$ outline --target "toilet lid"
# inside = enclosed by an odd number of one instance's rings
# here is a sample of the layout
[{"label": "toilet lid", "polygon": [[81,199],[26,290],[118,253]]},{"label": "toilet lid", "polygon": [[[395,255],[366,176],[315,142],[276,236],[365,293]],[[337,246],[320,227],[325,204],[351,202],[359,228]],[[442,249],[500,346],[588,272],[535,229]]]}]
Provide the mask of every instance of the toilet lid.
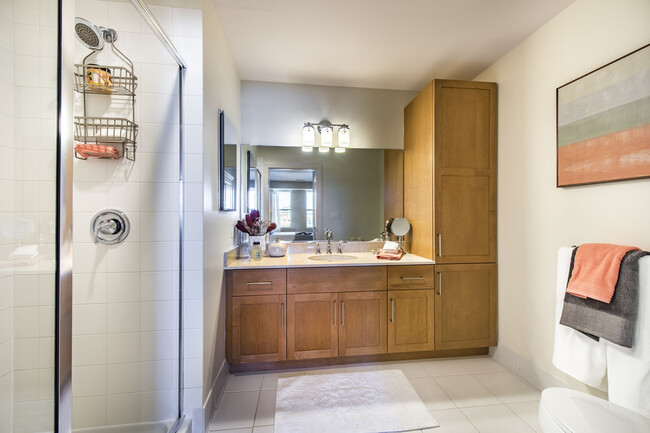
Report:
[{"label": "toilet lid", "polygon": [[543,390],[540,402],[558,426],[568,433],[609,433],[613,432],[640,433],[650,432],[650,419],[632,411],[611,403],[606,400],[581,392],[565,388],[550,388]]}]

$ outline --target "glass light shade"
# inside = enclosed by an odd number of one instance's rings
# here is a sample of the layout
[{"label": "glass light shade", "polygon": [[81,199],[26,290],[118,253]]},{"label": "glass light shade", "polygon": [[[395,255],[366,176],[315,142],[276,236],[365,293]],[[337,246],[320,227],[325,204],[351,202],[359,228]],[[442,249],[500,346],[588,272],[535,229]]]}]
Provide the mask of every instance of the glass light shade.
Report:
[{"label": "glass light shade", "polygon": [[342,148],[349,147],[350,145],[350,141],[349,128],[347,127],[341,126],[343,127],[339,127],[338,134],[338,146]]},{"label": "glass light shade", "polygon": [[314,127],[310,125],[305,125],[303,128],[303,147],[313,147],[315,142],[315,134]]},{"label": "glass light shade", "polygon": [[329,152],[330,148],[328,147],[324,147],[322,146],[318,148],[319,152],[321,153],[325,153]]},{"label": "glass light shade", "polygon": [[321,146],[330,147],[331,147],[333,142],[332,127],[327,126],[321,128]]},{"label": "glass light shade", "polygon": [[344,148],[340,147],[336,147],[335,150],[336,153],[343,153],[347,150]]},{"label": "glass light shade", "polygon": [[313,151],[313,147],[311,146],[302,146],[302,151],[305,152],[311,152]]}]

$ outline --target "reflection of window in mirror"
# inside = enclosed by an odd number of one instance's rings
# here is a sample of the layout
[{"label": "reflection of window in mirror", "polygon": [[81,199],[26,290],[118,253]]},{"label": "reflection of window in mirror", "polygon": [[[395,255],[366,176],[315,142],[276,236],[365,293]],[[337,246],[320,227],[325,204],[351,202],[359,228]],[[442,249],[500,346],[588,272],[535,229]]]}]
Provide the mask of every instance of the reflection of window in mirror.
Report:
[{"label": "reflection of window in mirror", "polygon": [[223,110],[219,110],[219,157],[220,179],[220,210],[232,211],[236,210],[237,200],[237,131],[233,124]]},{"label": "reflection of window in mirror", "polygon": [[285,240],[315,240],[315,228],[316,196],[315,191],[316,170],[306,169],[275,169],[269,168],[269,199],[271,219],[279,226],[273,235]]}]

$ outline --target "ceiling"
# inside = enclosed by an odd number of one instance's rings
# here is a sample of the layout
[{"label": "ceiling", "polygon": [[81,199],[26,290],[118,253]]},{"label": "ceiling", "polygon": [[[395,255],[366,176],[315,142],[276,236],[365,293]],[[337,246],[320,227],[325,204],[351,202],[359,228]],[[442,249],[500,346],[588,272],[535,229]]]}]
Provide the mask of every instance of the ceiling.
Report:
[{"label": "ceiling", "polygon": [[278,0],[213,0],[220,21],[242,80],[246,80],[419,91],[433,78],[471,80],[575,0]]}]

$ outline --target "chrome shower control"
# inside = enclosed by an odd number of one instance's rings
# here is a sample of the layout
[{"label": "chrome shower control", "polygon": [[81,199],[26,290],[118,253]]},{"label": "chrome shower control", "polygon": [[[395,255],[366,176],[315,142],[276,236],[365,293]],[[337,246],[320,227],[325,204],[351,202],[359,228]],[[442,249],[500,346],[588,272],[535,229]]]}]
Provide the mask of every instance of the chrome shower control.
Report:
[{"label": "chrome shower control", "polygon": [[101,243],[111,245],[120,243],[126,239],[130,231],[130,223],[128,218],[123,212],[113,209],[109,209],[100,212],[95,215],[91,223],[91,234],[95,243]]}]

